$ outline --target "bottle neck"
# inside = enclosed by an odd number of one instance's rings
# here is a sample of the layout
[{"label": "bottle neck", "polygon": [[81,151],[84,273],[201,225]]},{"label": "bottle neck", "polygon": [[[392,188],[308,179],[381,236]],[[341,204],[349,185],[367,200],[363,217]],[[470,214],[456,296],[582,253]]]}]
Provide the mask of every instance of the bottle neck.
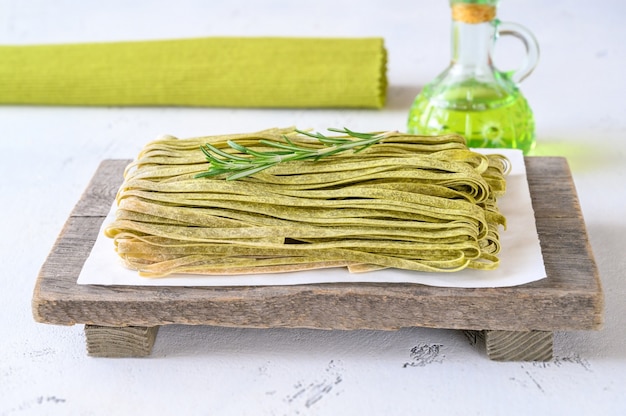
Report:
[{"label": "bottle neck", "polygon": [[458,69],[463,68],[463,70],[472,72],[490,68],[492,66],[491,55],[495,26],[492,21],[471,24],[458,21],[453,21],[452,27],[451,48],[452,66]]}]

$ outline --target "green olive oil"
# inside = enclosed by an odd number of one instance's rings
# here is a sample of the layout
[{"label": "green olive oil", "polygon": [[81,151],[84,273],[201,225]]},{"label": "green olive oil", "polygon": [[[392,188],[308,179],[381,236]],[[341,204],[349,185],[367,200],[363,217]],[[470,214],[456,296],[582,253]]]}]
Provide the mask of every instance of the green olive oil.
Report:
[{"label": "green olive oil", "polygon": [[[536,66],[539,56],[539,45],[530,31],[515,23],[503,22],[496,18],[497,0],[449,0],[452,12],[451,39],[451,64],[432,81],[423,87],[410,110],[407,125],[408,132],[413,134],[432,135],[456,133],[465,137],[470,148],[509,148],[520,149],[526,154],[535,147],[535,123],[531,109],[518,87],[519,83],[529,75]],[[501,36],[513,36],[523,42],[526,50],[525,58],[520,68],[508,71],[500,71],[494,65],[493,53],[496,42]]]},{"label": "green olive oil", "polygon": [[433,135],[449,133],[457,133],[463,135],[466,139],[469,147],[478,148],[512,148],[521,150],[526,154],[535,147],[534,120],[532,111],[524,97],[518,92],[503,94],[499,91],[474,85],[470,87],[451,88],[437,98],[429,97],[427,89],[417,97],[409,113],[408,128],[409,133],[428,135]]}]

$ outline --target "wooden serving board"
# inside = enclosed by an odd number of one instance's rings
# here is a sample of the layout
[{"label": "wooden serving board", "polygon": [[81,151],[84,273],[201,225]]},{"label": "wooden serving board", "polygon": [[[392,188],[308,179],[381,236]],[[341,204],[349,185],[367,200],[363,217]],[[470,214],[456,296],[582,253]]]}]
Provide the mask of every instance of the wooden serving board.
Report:
[{"label": "wooden serving board", "polygon": [[32,303],[34,317],[37,322],[61,325],[85,324],[88,352],[92,356],[134,356],[149,355],[159,326],[170,324],[204,325],[259,328],[283,327],[350,330],[357,329],[394,330],[405,327],[427,327],[465,330],[475,338],[484,340],[489,358],[496,360],[549,360],[552,356],[552,331],[600,329],[603,321],[603,298],[601,285],[567,161],[563,158],[526,157],[527,174],[547,275],[546,279],[515,287],[479,289],[433,287],[413,284],[351,283],[253,287],[180,287],[98,286],[78,285],[76,281],[123,179],[122,172],[130,160],[106,160],[102,162],[86,190],[67,221],[40,272],[35,286]]}]

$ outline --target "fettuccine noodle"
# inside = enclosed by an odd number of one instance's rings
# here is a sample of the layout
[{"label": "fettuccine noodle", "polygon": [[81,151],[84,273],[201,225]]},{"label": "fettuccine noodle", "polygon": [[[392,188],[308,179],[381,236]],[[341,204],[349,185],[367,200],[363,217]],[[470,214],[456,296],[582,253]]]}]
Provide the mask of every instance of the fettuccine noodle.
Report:
[{"label": "fettuccine noodle", "polygon": [[214,274],[221,275],[270,273],[345,266],[354,273],[390,268],[397,268],[425,272],[452,272],[468,268],[490,270],[498,267],[499,232],[507,223],[497,207],[497,198],[505,193],[509,162],[504,156],[479,154],[468,149],[462,137],[454,135],[428,137],[396,133],[388,135],[380,142],[359,153],[338,154],[315,161],[291,161],[235,181],[226,181],[223,177],[195,178],[196,174],[206,171],[208,164],[200,148],[205,142],[230,153],[236,152],[225,143],[232,140],[244,146],[264,151],[258,139],[281,141],[286,134],[293,143],[315,146],[316,142],[290,128],[265,130],[257,133],[178,139],[168,136],[147,144],[134,162],[127,167],[117,198],[116,220],[105,227],[105,234],[113,239],[115,248],[127,267],[137,270],[142,276],[157,277],[180,273]]}]

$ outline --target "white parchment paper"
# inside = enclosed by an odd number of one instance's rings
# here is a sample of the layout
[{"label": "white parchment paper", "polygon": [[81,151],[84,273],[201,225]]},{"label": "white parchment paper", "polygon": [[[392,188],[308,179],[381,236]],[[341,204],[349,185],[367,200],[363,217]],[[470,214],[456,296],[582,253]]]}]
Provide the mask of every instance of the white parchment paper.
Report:
[{"label": "white parchment paper", "polygon": [[112,221],[115,215],[115,203],[104,222],[94,246],[80,273],[77,283],[87,285],[177,286],[237,286],[290,285],[324,283],[357,282],[380,283],[412,283],[446,287],[478,288],[515,286],[546,278],[546,273],[536,228],[534,213],[529,192],[523,155],[521,151],[505,149],[476,149],[482,153],[495,152],[507,156],[512,164],[512,170],[507,179],[507,194],[498,200],[499,209],[507,217],[507,229],[501,232],[500,238],[501,242],[500,265],[498,269],[492,271],[466,270],[448,273],[428,273],[394,269],[363,273],[350,273],[344,268],[337,268],[283,273],[233,276],[215,276],[180,274],[161,278],[150,278],[140,277],[137,272],[126,268],[115,252],[112,240],[104,236],[103,231],[104,226]]}]

